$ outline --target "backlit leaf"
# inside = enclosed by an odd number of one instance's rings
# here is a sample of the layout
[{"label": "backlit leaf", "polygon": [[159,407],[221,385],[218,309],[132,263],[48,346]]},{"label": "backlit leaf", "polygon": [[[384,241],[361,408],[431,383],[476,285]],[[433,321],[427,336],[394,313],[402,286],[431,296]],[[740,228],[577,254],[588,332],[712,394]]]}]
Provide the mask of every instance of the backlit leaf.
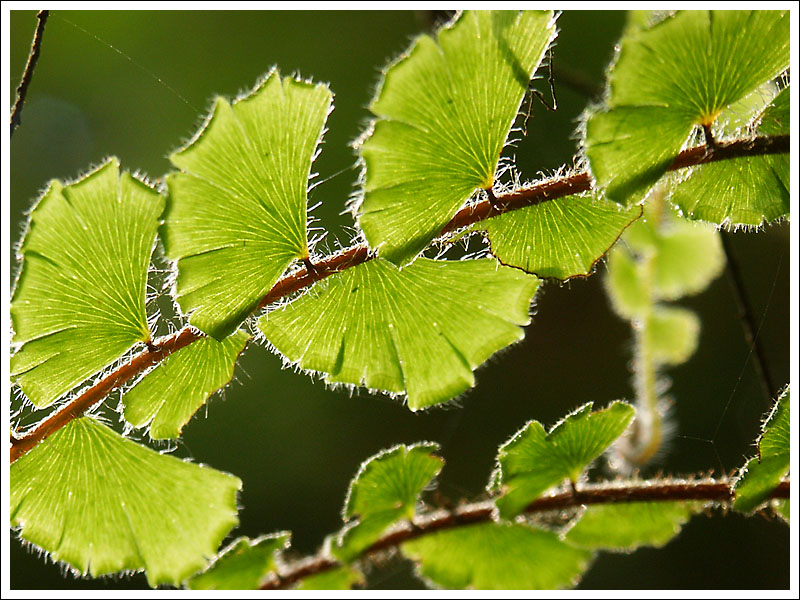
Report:
[{"label": "backlit leaf", "polygon": [[605,283],[613,308],[622,318],[634,318],[648,310],[651,301],[648,293],[638,272],[637,262],[627,249],[622,244],[617,246],[609,252],[607,264],[608,272]]},{"label": "backlit leaf", "polygon": [[[670,198],[688,218],[707,221],[728,226],[744,225],[756,226],[790,216],[790,158],[788,153],[771,155],[737,158],[698,166],[694,168],[690,177],[676,187]],[[787,87],[777,95],[771,104],[765,109],[757,133],[765,135],[790,134],[790,123],[789,88]]]},{"label": "backlit leaf", "polygon": [[181,308],[195,326],[220,340],[235,330],[293,261],[308,256],[306,228],[306,195],[310,169],[331,104],[332,94],[325,85],[284,78],[274,71],[249,95],[231,105],[222,97],[216,100],[211,118],[190,144],[169,158],[182,172],[168,175],[169,196],[161,233],[167,256],[177,262],[176,295]]},{"label": "backlit leaf", "polygon": [[439,472],[443,465],[443,460],[431,453],[439,449],[438,444],[423,443],[410,446],[401,445],[380,453],[365,462],[351,483],[343,512],[343,519],[351,522],[331,547],[332,554],[346,562],[351,561],[380,537],[388,526],[402,519],[411,519],[415,512],[421,492]]},{"label": "backlit leaf", "polygon": [[590,275],[595,264],[615,242],[627,226],[641,215],[639,207],[624,211],[615,203],[602,200],[594,200],[588,195],[564,197],[525,208],[507,212],[474,225],[472,229],[476,231],[485,231],[490,241],[491,253],[503,264],[519,268],[543,278],[567,279],[572,277]]},{"label": "backlit leaf", "polygon": [[448,589],[512,589],[520,590],[569,588],[584,571],[592,557],[591,552],[573,547],[561,541],[555,533],[518,524],[491,522],[445,530],[404,543],[401,548],[406,556],[420,563],[419,573],[437,586]]},{"label": "backlit leaf", "polygon": [[202,338],[183,348],[168,357],[123,396],[125,419],[137,428],[149,424],[149,434],[154,439],[163,439],[179,437],[183,427],[209,396],[229,383],[233,376],[235,363],[250,337],[247,333],[240,331],[221,342],[209,337]]},{"label": "backlit leaf", "polygon": [[55,560],[65,562],[78,572],[95,577],[120,571],[145,569],[150,586],[167,583],[176,585],[206,565],[207,559],[215,554],[223,538],[237,523],[236,493],[241,487],[241,481],[234,476],[158,453],[124,438],[107,427],[89,418],[80,418],[69,423],[13,463],[10,471],[11,525],[21,527],[21,537],[45,551]]},{"label": "backlit leaf", "polygon": [[289,546],[290,533],[285,532],[262,536],[254,540],[244,537],[238,538],[222,551],[212,564],[203,572],[190,578],[186,583],[187,588],[197,590],[257,590],[267,574],[276,569],[275,562],[275,554]]},{"label": "backlit leaf", "polygon": [[510,518],[522,512],[524,508],[548,489],[568,479],[574,482],[587,466],[608,448],[625,430],[634,416],[634,407],[622,402],[615,402],[606,408],[592,413],[591,404],[586,404],[568,415],[548,432],[537,420],[531,422],[500,447],[497,459],[498,465],[490,487],[501,489],[503,495],[495,501],[502,517]]},{"label": "backlit leaf", "polygon": [[387,70],[377,96],[369,108],[378,118],[360,148],[365,167],[364,199],[356,209],[358,221],[371,247],[379,249],[381,257],[400,265],[410,262],[426,246],[473,193],[493,185],[501,153],[531,79],[555,34],[555,24],[551,11],[465,11],[453,24],[440,30],[435,40],[426,35],[418,37],[412,48]]},{"label": "backlit leaf", "polygon": [[23,345],[11,358],[11,377],[37,407],[45,407],[76,385],[114,361],[135,344],[150,339],[145,308],[145,292],[148,270],[159,218],[164,206],[163,198],[148,186],[126,173],[120,173],[118,160],[112,159],[79,181],[66,186],[54,180],[32,211],[27,232],[20,250],[24,263],[12,297],[11,314],[14,336],[12,343]]},{"label": "backlit leaf", "polygon": [[736,494],[734,508],[741,511],[748,512],[755,510],[765,501],[783,478],[788,473],[790,465],[790,394],[788,386],[776,402],[771,412],[762,426],[762,434],[758,441],[759,455],[749,460],[741,470],[734,487]]},{"label": "backlit leaf", "polygon": [[642,546],[661,548],[680,532],[681,528],[697,509],[684,502],[652,502],[647,503],[613,504],[589,506],[564,537],[567,542],[580,547],[595,550],[604,550],[628,552]]},{"label": "backlit leaf", "polygon": [[329,571],[304,578],[301,583],[296,589],[301,590],[348,590],[352,588],[356,585],[363,585],[365,581],[363,574],[351,568],[345,567],[340,567]]},{"label": "backlit leaf", "polygon": [[667,365],[677,365],[687,361],[696,350],[698,342],[700,327],[700,321],[695,313],[687,309],[671,307],[657,306],[648,317],[646,327],[647,342],[654,362]]},{"label": "backlit leaf", "polygon": [[592,173],[609,199],[625,204],[638,200],[665,172],[697,125],[712,124],[722,111],[780,74],[789,64],[789,11],[724,11],[682,11],[647,29],[630,28],[621,42],[618,57],[609,74],[607,104],[602,110],[591,115],[587,123],[585,146]]},{"label": "backlit leaf", "polygon": [[524,337],[521,326],[529,323],[529,306],[539,280],[517,270],[498,266],[494,260],[438,261],[421,258],[402,271],[379,257],[324,279],[284,309],[271,312],[259,320],[259,327],[271,344],[291,361],[306,369],[323,373],[326,381],[352,384],[393,393],[407,393],[409,409],[416,410],[446,401],[474,386],[473,370],[495,352]]}]

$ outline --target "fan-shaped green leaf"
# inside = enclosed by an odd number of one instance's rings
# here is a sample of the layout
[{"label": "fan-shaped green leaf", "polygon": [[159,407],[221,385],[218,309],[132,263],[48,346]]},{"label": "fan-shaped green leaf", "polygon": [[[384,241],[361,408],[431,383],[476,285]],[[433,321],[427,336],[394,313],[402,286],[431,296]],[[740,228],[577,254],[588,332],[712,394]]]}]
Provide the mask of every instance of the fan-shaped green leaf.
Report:
[{"label": "fan-shaped green leaf", "polygon": [[27,232],[20,250],[24,263],[12,298],[11,313],[14,334],[13,343],[23,345],[11,358],[11,377],[37,407],[47,406],[65,392],[117,359],[134,344],[150,339],[145,310],[145,292],[148,268],[159,218],[164,206],[163,198],[148,186],[126,173],[120,174],[118,160],[112,159],[101,167],[77,182],[65,186],[54,180],[32,211]]},{"label": "fan-shaped green leaf", "polygon": [[647,342],[654,362],[669,365],[677,365],[687,361],[697,348],[700,326],[700,321],[695,313],[687,309],[671,307],[657,306],[648,317],[645,330],[648,340]]},{"label": "fan-shaped green leaf", "polygon": [[490,188],[494,181],[500,155],[531,79],[556,32],[552,13],[548,11],[465,11],[455,23],[440,30],[435,41],[429,36],[420,36],[409,52],[388,69],[378,94],[369,109],[379,118],[360,148],[365,167],[364,199],[356,210],[358,221],[370,245],[379,249],[382,257],[398,264],[409,263],[435,236],[477,188]]},{"label": "fan-shaped green leaf", "polygon": [[681,502],[651,502],[646,503],[616,504],[589,506],[565,536],[567,542],[580,547],[595,550],[604,550],[628,552],[642,546],[662,547],[680,532],[681,528],[700,507]]},{"label": "fan-shaped green leaf", "polygon": [[351,483],[343,512],[343,519],[352,522],[331,546],[331,552],[345,562],[351,561],[380,537],[388,526],[400,520],[413,518],[420,493],[440,471],[444,460],[431,454],[439,449],[438,443],[421,443],[410,446],[400,445],[380,453],[365,462]]},{"label": "fan-shaped green leaf", "polygon": [[[742,225],[755,226],[789,216],[790,210],[790,163],[788,154],[770,155],[739,158],[702,165],[694,168],[690,177],[676,187],[670,199],[690,218],[707,221],[728,226]],[[790,134],[789,88],[787,87],[777,95],[764,112],[757,132],[766,135]]]},{"label": "fan-shaped green leaf", "polygon": [[762,426],[762,434],[758,440],[759,456],[753,458],[742,468],[734,486],[736,494],[733,508],[746,512],[753,511],[764,502],[789,470],[790,464],[790,394],[788,386],[776,402],[771,412]]},{"label": "fan-shaped green leaf", "polygon": [[211,565],[205,570],[186,581],[186,588],[198,590],[256,590],[268,573],[276,569],[275,554],[289,546],[290,533],[282,532],[264,536],[251,540],[245,537],[238,538],[222,551]]},{"label": "fan-shaped green leaf", "polygon": [[415,410],[445,401],[465,391],[474,384],[473,370],[496,351],[520,339],[524,335],[520,327],[529,322],[529,306],[539,280],[517,270],[498,266],[494,260],[436,261],[422,258],[401,271],[388,262],[378,258],[324,279],[284,309],[271,312],[259,321],[259,327],[271,344],[291,361],[306,369],[325,373],[325,381],[349,383],[394,393],[407,393],[409,409]]},{"label": "fan-shaped green leaf", "polygon": [[206,336],[171,355],[151,372],[146,375],[130,390],[123,396],[125,420],[136,427],[150,425],[149,432],[152,439],[163,439],[179,437],[183,427],[197,410],[212,394],[229,383],[233,376],[236,361],[250,337],[246,332],[240,331],[221,342]]},{"label": "fan-shaped green leaf", "polygon": [[590,274],[595,264],[615,242],[627,226],[641,215],[641,209],[637,207],[624,211],[615,203],[602,200],[593,200],[588,194],[563,198],[504,213],[475,225],[471,228],[476,231],[485,231],[490,241],[491,253],[503,264],[519,268],[543,278],[566,279]]},{"label": "fan-shaped green leaf", "polygon": [[11,525],[21,527],[21,537],[47,552],[54,560],[63,561],[79,572],[96,576],[127,570],[146,569],[149,585],[178,584],[204,566],[231,528],[237,524],[236,493],[242,482],[234,476],[160,454],[126,439],[90,418],[73,420],[11,465],[10,476],[11,504]]},{"label": "fan-shaped green leaf", "polygon": [[220,340],[234,331],[294,259],[308,257],[306,226],[306,192],[310,169],[331,103],[331,93],[325,85],[283,78],[274,70],[250,95],[231,105],[222,98],[217,98],[211,118],[190,144],[169,158],[182,172],[167,176],[169,191],[164,225],[161,230],[167,256],[177,262],[176,298],[192,324]]},{"label": "fan-shaped green leaf", "polygon": [[591,169],[599,186],[605,190],[609,199],[625,204],[635,201],[664,174],[696,125],[713,123],[723,109],[751,93],[765,82],[778,76],[789,65],[789,13],[785,11],[686,11],[673,16],[648,29],[630,28],[609,76],[609,93],[606,107],[588,118],[585,145]]},{"label": "fan-shaped green leaf", "polygon": [[591,404],[586,404],[568,415],[547,433],[539,422],[533,420],[500,448],[497,459],[498,465],[490,487],[501,489],[503,495],[495,501],[502,517],[510,518],[522,512],[524,508],[549,488],[567,479],[575,482],[584,469],[616,440],[625,430],[634,416],[634,407],[622,402],[615,402],[606,408],[592,413]]},{"label": "fan-shaped green leaf", "polygon": [[301,583],[296,589],[301,590],[348,590],[357,585],[363,585],[365,580],[363,574],[349,567],[340,567],[327,572],[314,575],[304,578]]},{"label": "fan-shaped green leaf", "polygon": [[520,524],[502,523],[483,523],[436,532],[402,544],[402,552],[413,560],[420,562],[419,571],[423,577],[445,589],[515,589],[520,590],[569,588],[587,567],[592,556],[591,552],[573,547],[561,541],[555,533]]}]

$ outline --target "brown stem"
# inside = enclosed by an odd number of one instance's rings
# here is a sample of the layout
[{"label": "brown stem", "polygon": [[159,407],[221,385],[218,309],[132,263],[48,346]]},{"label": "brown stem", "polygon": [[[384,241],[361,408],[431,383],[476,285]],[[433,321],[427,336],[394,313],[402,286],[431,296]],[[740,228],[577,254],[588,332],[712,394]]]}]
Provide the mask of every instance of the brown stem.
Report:
[{"label": "brown stem", "polygon": [[159,362],[174,352],[203,337],[202,333],[188,327],[174,334],[156,341],[150,347],[119,367],[40,422],[29,432],[18,437],[12,435],[10,452],[11,464],[17,459],[47,437],[100,402],[112,391]]},{"label": "brown stem", "polygon": [[22,109],[26,98],[28,88],[32,80],[34,72],[41,50],[41,46],[45,27],[49,14],[49,10],[42,10],[37,13],[37,18],[38,22],[32,42],[31,47],[23,75],[19,84],[16,90],[16,99],[11,111],[10,124],[10,136],[12,136],[16,128],[20,125]]},{"label": "brown stem", "polygon": [[[56,413],[36,425],[16,442],[12,442],[11,455],[12,463],[40,441],[99,402],[104,396],[163,359],[170,353],[198,339],[202,334],[190,331],[182,341],[181,345],[164,353],[167,341],[156,342],[157,350],[148,349],[73,399]],[[495,198],[496,207],[488,199],[464,207],[441,229],[440,237],[485,219],[507,212],[589,190],[593,187],[590,175],[585,172],[541,182]],[[302,269],[281,278],[256,306],[257,311],[328,276],[359,265],[375,257],[366,244],[358,244],[314,263],[313,269]],[[725,159],[789,152],[789,135],[784,136],[765,137],[721,143],[712,150],[703,145],[680,152],[668,170],[674,170]]]},{"label": "brown stem", "polygon": [[[593,504],[610,504],[663,501],[707,501],[730,504],[735,494],[727,480],[704,480],[700,481],[659,479],[653,481],[611,482],[584,485],[578,493],[571,489],[567,491],[537,499],[526,507],[524,513],[531,514],[559,510]],[[416,516],[413,520],[387,533],[362,552],[358,558],[365,558],[376,552],[393,548],[405,542],[434,532],[482,522],[490,522],[496,519],[494,506],[490,501],[464,505],[452,511],[442,510]],[[263,583],[260,589],[286,589],[306,577],[324,572],[342,566],[337,560],[325,554],[319,554],[290,563]],[[770,498],[789,498],[790,483],[788,479],[781,482],[773,492]]]}]

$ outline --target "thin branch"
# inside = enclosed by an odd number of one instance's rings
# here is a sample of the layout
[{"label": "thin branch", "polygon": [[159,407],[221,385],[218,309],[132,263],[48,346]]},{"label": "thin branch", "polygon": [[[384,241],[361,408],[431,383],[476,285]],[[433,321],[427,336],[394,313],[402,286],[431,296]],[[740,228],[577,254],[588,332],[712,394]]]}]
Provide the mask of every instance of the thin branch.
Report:
[{"label": "thin branch", "polygon": [[21,122],[21,114],[27,93],[28,87],[33,77],[34,72],[40,53],[44,30],[49,14],[49,10],[42,10],[37,13],[38,24],[32,42],[28,58],[22,78],[16,90],[16,100],[11,112],[10,125],[10,134],[12,137],[14,132]]},{"label": "thin branch", "polygon": [[[149,348],[68,402],[63,408],[11,442],[11,459],[12,463],[46,437],[102,400],[105,396],[145,370],[158,363],[171,353],[204,336],[199,332],[188,328],[157,341]],[[590,190],[593,181],[587,171],[573,175],[541,182],[494,198],[494,207],[488,199],[463,207],[441,230],[440,237],[483,220],[508,212],[574,194]],[[313,264],[313,269],[305,267],[281,278],[257,305],[254,312],[334,274],[359,265],[375,257],[366,244],[359,244],[343,250]],[[668,169],[674,170],[732,158],[789,152],[789,135],[770,137],[761,137],[718,144],[714,149],[701,146],[682,151]]]},{"label": "thin branch", "polygon": [[108,394],[176,351],[203,337],[202,333],[188,327],[173,335],[158,340],[147,349],[116,369],[108,375],[38,423],[32,431],[21,436],[11,436],[11,464],[37,444],[74,419],[79,417],[105,398]]},{"label": "thin branch", "polygon": [[734,253],[728,233],[721,231],[720,237],[726,260],[726,269],[731,288],[737,305],[739,319],[741,323],[747,345],[754,351],[756,371],[762,386],[768,405],[771,405],[777,391],[766,357],[762,344],[758,335],[759,329],[756,324],[752,307],[749,302],[739,264]]},{"label": "thin branch", "polygon": [[[612,482],[586,485],[576,492],[572,490],[540,498],[528,505],[524,511],[527,515],[578,507],[591,504],[614,504],[638,502],[677,501],[707,501],[728,504],[734,499],[735,494],[727,480],[691,480],[660,479],[652,481]],[[464,505],[454,510],[442,510],[420,515],[387,533],[360,554],[359,559],[367,558],[374,553],[394,548],[405,542],[439,531],[477,523],[496,521],[495,507],[491,501]],[[286,565],[263,583],[260,589],[286,589],[306,577],[322,573],[341,566],[340,562],[324,553],[301,559]],[[789,498],[791,482],[787,479],[781,482],[773,492],[770,498]]]}]

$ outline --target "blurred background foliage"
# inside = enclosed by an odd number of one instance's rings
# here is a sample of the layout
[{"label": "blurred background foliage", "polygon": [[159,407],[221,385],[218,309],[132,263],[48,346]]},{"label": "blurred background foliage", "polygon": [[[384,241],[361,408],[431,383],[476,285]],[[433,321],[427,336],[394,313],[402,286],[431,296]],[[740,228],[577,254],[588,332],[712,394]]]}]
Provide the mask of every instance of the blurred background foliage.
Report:
[{"label": "blurred background foliage", "polygon": [[[312,212],[329,234],[317,249],[322,252],[350,242],[352,217],[343,210],[359,179],[351,143],[369,122],[367,107],[383,66],[407,47],[413,36],[429,29],[436,15],[424,12],[188,12],[52,11],[40,59],[11,149],[10,239],[17,242],[23,231],[26,211],[51,178],[74,178],[109,155],[118,155],[124,168],[158,178],[170,169],[166,155],[194,133],[215,95],[233,96],[248,89],[271,67],[331,84],[336,103],[315,170],[326,182],[313,190],[309,204],[322,203]],[[613,315],[601,284],[605,266],[599,265],[594,276],[564,284],[546,283],[538,296],[525,340],[500,354],[477,372],[477,388],[446,407],[412,415],[399,401],[358,391],[335,390],[283,366],[279,357],[252,343],[237,369],[237,381],[191,421],[173,452],[242,477],[240,536],[291,529],[294,552],[315,552],[326,535],[341,526],[340,512],[349,481],[365,458],[393,444],[428,440],[440,442],[446,463],[438,489],[453,502],[480,497],[492,469],[497,447],[532,418],[550,425],[587,400],[603,404],[632,395],[629,366],[632,337],[627,323]],[[722,276],[704,293],[681,303],[699,312],[703,327],[698,352],[689,362],[669,371],[675,432],[659,463],[642,473],[729,473],[753,454],[760,418],[768,407],[753,368],[728,282]],[[772,519],[713,513],[695,518],[664,550],[641,549],[630,556],[602,555],[583,580],[582,588],[782,588],[789,582],[789,528]],[[577,121],[588,100],[583,88],[599,87],[625,22],[625,12],[566,12],[561,15],[554,55],[558,109],[554,114],[535,101],[527,137],[516,146],[516,164],[525,180],[574,161]],[[732,236],[755,310],[769,363],[780,385],[789,377],[789,227],[781,223],[758,233],[739,232]],[[11,588],[117,588],[146,586],[143,575],[94,581],[77,579],[11,540]],[[11,12],[9,107],[25,62],[36,21],[34,11]],[[421,587],[408,564],[396,557],[369,574],[369,585],[378,588]],[[537,87],[548,96],[546,80]]]}]

